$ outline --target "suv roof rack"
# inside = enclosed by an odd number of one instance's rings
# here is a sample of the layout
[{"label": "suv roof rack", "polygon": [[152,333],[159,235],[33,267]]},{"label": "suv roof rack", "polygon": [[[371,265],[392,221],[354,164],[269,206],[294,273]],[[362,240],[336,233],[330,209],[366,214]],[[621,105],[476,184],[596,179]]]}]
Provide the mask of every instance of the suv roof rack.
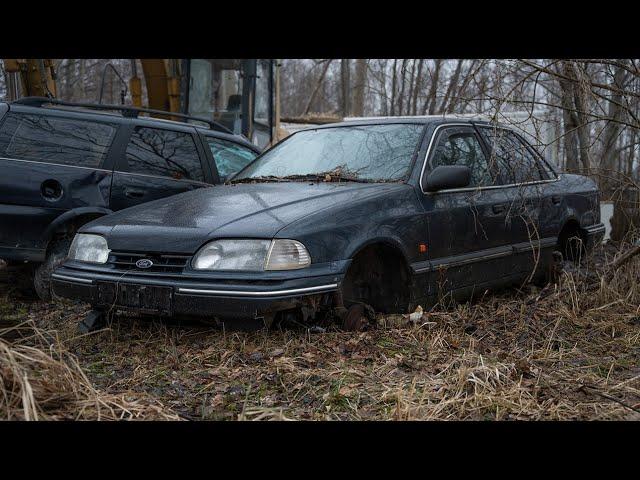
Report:
[{"label": "suv roof rack", "polygon": [[140,113],[147,113],[172,117],[176,117],[187,120],[194,120],[208,124],[210,129],[216,130],[230,134],[234,134],[230,129],[219,123],[205,118],[193,116],[185,114],[125,105],[100,104],[64,101],[45,97],[30,96],[18,99],[10,103],[28,106],[40,107],[46,104],[93,109],[103,111],[120,111],[124,117],[131,118],[138,118]]}]

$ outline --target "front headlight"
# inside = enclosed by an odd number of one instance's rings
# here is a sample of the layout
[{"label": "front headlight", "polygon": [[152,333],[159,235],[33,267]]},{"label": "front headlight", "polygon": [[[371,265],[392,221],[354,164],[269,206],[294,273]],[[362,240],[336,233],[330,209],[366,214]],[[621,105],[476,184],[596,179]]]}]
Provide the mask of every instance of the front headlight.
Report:
[{"label": "front headlight", "polygon": [[192,265],[195,270],[225,270],[248,271],[281,270],[299,269],[310,265],[311,259],[304,245],[294,240],[277,239],[273,240],[252,240],[246,239],[232,240],[214,240],[200,249],[193,258]]},{"label": "front headlight", "polygon": [[69,251],[68,258],[74,260],[92,263],[102,264],[106,263],[110,252],[108,248],[106,239],[100,235],[88,234],[77,234],[72,243]]}]

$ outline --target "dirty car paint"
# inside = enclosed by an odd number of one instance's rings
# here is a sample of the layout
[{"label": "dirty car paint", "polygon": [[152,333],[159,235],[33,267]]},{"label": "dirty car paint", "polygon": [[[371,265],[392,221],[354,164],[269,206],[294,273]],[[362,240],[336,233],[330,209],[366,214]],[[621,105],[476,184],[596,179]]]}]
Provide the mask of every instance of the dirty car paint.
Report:
[{"label": "dirty car paint", "polygon": [[[355,255],[369,245],[385,245],[400,253],[394,268],[410,271],[411,279],[407,286],[414,304],[448,291],[472,292],[501,282],[524,278],[537,264],[544,265],[556,245],[562,228],[573,220],[585,229],[597,227],[599,220],[596,185],[590,178],[573,175],[561,175],[547,180],[517,185],[494,185],[488,188],[423,193],[419,180],[425,164],[426,147],[436,126],[448,123],[429,120],[427,132],[415,154],[412,170],[406,182],[372,183],[310,181],[236,184],[210,187],[124,210],[86,225],[80,231],[104,235],[111,250],[192,255],[207,242],[219,238],[285,238],[300,241],[309,251],[313,263],[309,269],[277,272],[194,272],[187,267],[180,280],[207,286],[207,281],[216,282],[217,288],[225,288],[222,278],[233,279],[235,289],[259,289],[273,281],[290,286],[311,285],[333,282],[339,287]],[[71,265],[87,273],[89,268]],[[157,281],[172,284],[159,276]],[[536,254],[543,249],[545,257]]]},{"label": "dirty car paint", "polygon": [[[0,177],[0,189],[3,193],[0,208],[0,247],[27,248],[43,248],[46,241],[41,234],[58,216],[71,209],[88,206],[108,208],[112,175],[110,171],[89,169],[60,165],[55,165],[55,177],[51,172],[52,168],[49,164],[2,158],[2,162],[6,167]],[[59,197],[47,198],[43,189],[45,182],[58,186],[60,193]],[[29,181],[25,182],[23,176],[25,171],[24,166],[28,162]]]}]

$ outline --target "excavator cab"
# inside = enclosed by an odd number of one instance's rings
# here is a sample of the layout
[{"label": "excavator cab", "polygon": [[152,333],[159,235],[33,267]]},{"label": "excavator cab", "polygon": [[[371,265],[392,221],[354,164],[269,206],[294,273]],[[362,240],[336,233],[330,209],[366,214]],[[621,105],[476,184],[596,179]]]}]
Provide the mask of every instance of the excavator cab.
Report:
[{"label": "excavator cab", "polygon": [[228,128],[236,134],[241,134],[262,149],[273,141],[275,127],[274,116],[274,60],[264,59],[188,59],[183,62],[184,77],[188,78],[184,100],[184,113],[203,118],[210,118]]}]

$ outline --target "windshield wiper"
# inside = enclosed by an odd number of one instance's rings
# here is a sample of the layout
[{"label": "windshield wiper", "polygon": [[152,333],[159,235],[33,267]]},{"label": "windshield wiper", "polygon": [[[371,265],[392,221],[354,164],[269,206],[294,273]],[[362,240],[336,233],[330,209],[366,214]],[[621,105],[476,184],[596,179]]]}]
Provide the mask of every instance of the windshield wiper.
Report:
[{"label": "windshield wiper", "polygon": [[325,172],[306,174],[300,174],[281,176],[268,176],[248,177],[232,180],[228,183],[275,182],[301,181],[328,182],[338,182],[345,181],[364,183],[369,183],[374,182],[374,180],[362,179],[346,174],[338,174],[334,171]]},{"label": "windshield wiper", "polygon": [[358,178],[352,175],[344,174],[339,174],[334,171],[329,171],[327,172],[323,172],[307,174],[292,175],[281,177],[282,179],[298,181],[332,182],[349,181],[364,183],[368,183],[370,180]]},{"label": "windshield wiper", "polygon": [[279,177],[271,175],[267,176],[247,177],[242,178],[232,179],[225,183],[228,184],[243,183],[250,183],[254,182],[256,183],[269,182],[273,182],[284,181]]}]

